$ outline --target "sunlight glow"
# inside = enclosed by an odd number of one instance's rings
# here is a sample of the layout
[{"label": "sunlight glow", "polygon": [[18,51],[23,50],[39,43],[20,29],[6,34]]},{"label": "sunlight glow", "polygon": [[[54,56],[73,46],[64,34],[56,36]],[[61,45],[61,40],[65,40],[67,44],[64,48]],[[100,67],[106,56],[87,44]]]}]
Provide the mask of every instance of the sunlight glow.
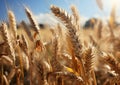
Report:
[{"label": "sunlight glow", "polygon": [[106,8],[113,8],[111,7],[115,5],[117,8],[120,8],[120,4],[119,6],[120,2],[120,0],[103,0],[104,6],[104,8],[108,7]]}]

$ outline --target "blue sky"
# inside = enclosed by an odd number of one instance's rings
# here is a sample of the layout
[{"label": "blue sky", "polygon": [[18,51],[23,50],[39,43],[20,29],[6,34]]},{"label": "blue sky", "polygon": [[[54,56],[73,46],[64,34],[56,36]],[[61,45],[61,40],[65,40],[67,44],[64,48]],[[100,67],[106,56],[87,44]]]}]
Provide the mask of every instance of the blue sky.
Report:
[{"label": "blue sky", "polygon": [[40,13],[44,14],[42,13],[50,13],[50,5],[53,4],[58,6],[68,11],[69,13],[70,11],[70,6],[71,4],[75,4],[79,10],[81,16],[88,17],[88,18],[92,17],[101,16],[108,16],[110,12],[112,5],[113,2],[120,2],[120,0],[101,0],[105,2],[103,3],[104,7],[104,12],[99,9],[97,5],[96,0],[0,0],[0,21],[3,20],[7,20],[7,8],[13,10],[18,21],[25,20],[27,19],[25,14],[23,5],[27,5],[32,11],[36,16],[40,14]]}]

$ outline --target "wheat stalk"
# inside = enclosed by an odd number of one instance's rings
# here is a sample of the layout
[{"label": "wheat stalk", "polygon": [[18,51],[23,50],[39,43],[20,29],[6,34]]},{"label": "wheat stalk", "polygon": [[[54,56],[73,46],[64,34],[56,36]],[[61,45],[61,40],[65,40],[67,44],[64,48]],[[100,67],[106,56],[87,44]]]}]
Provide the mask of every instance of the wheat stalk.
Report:
[{"label": "wheat stalk", "polygon": [[33,43],[33,41],[35,39],[33,39],[30,29],[24,21],[21,22],[21,23],[23,27],[29,38]]},{"label": "wheat stalk", "polygon": [[3,64],[10,65],[8,66],[13,66],[13,61],[10,57],[9,59],[9,56],[2,55],[0,59],[0,62]]},{"label": "wheat stalk", "polygon": [[10,85],[9,84],[7,77],[4,75],[2,76],[6,85]]}]

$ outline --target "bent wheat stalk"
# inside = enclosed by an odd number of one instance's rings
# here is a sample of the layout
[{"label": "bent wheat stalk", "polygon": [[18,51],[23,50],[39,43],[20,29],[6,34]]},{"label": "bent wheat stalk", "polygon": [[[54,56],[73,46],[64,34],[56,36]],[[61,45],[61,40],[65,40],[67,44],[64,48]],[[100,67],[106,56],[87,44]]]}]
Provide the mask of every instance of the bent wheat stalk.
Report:
[{"label": "bent wheat stalk", "polygon": [[68,36],[70,39],[71,44],[72,42],[72,47],[75,57],[77,57],[79,59],[81,67],[81,69],[80,69],[82,73],[79,75],[83,75],[82,76],[85,81],[85,77],[84,79],[85,75],[84,66],[82,61],[81,58],[81,50],[82,46],[79,40],[78,41],[78,36],[76,34],[76,26],[71,22],[72,20],[71,16],[70,16],[63,10],[58,7],[52,5],[51,7],[51,11],[55,14],[54,15],[61,19],[67,28],[68,32]]}]

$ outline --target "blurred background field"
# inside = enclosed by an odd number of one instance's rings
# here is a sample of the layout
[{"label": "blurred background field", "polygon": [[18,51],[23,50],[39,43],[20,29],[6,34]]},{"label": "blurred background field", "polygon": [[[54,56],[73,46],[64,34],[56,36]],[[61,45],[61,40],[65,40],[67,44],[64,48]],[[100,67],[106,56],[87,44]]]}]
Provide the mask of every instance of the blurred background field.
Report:
[{"label": "blurred background field", "polygon": [[120,11],[119,0],[61,0],[63,1],[57,0],[13,0],[0,0],[0,11],[1,9],[0,18],[0,85],[120,85],[120,26]]}]

